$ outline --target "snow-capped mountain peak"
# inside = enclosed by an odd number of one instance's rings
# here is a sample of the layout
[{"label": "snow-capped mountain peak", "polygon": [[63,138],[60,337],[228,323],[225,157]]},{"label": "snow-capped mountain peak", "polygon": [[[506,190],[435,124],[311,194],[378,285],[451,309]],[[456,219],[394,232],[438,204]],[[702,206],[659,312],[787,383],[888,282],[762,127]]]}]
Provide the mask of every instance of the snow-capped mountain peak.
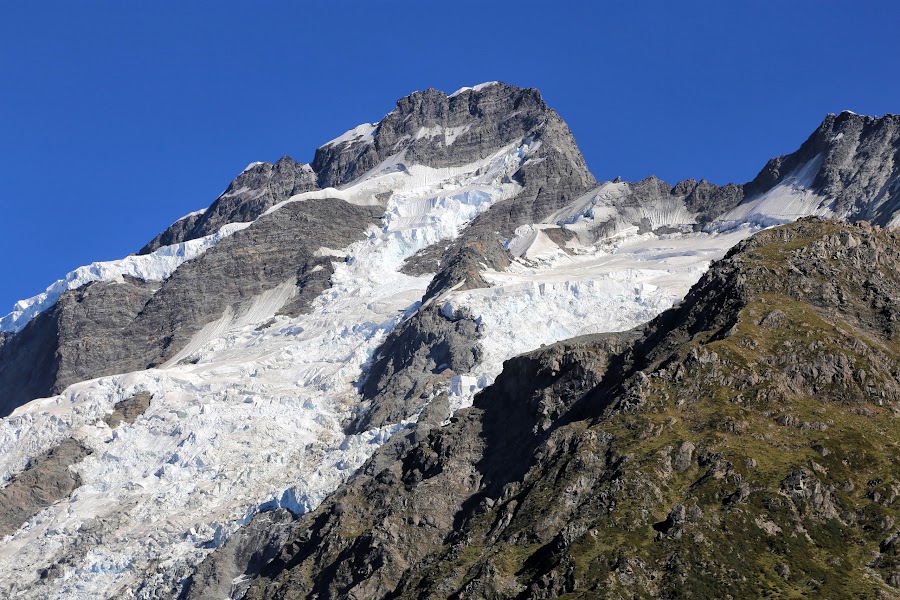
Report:
[{"label": "snow-capped mountain peak", "polygon": [[[287,519],[313,509],[360,468],[380,445],[419,422],[444,423],[493,382],[511,356],[573,336],[630,329],[677,303],[710,265],[736,243],[763,227],[813,214],[891,223],[897,220],[898,120],[890,115],[878,120],[851,114],[831,115],[796,153],[772,160],[750,184],[721,186],[690,180],[671,186],[657,179],[598,184],[587,170],[569,129],[536,91],[491,81],[450,94],[431,89],[405,96],[380,122],[359,125],[320,147],[309,165],[284,157],[275,163],[251,163],[208,208],[180,219],[134,256],[80,268],[0,321],[0,481],[0,508],[19,502],[1,521],[0,592],[11,598],[176,597],[206,558],[240,531],[277,514]],[[48,495],[21,500],[24,481],[59,480]],[[238,593],[246,580],[230,579]]]}]

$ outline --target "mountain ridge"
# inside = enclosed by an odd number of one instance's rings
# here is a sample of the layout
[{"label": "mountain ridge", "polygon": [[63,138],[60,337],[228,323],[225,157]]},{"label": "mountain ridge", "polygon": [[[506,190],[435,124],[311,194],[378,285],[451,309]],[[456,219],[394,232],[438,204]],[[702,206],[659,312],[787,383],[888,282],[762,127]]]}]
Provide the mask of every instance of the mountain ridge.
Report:
[{"label": "mountain ridge", "polygon": [[[0,337],[0,470],[0,487],[30,505],[0,511],[9,534],[0,550],[0,591],[25,597],[88,597],[115,594],[144,598],[231,593],[258,576],[251,594],[270,594],[297,564],[328,566],[314,587],[335,594],[424,589],[441,594],[558,594],[585,579],[559,558],[575,534],[556,531],[552,517],[525,550],[514,540],[498,568],[465,541],[478,514],[514,521],[520,510],[501,499],[507,484],[533,483],[547,501],[560,492],[528,467],[530,456],[552,471],[576,448],[585,419],[617,418],[616,433],[584,442],[603,457],[597,470],[620,462],[627,482],[639,479],[615,451],[648,443],[626,421],[681,394],[711,420],[665,426],[672,466],[690,460],[689,470],[716,464],[714,442],[696,439],[694,428],[738,436],[775,418],[779,443],[792,444],[784,431],[837,432],[807,399],[775,415],[713,419],[727,400],[699,387],[764,386],[763,401],[788,402],[791,383],[821,395],[825,374],[855,393],[883,426],[892,397],[893,275],[893,229],[872,228],[862,218],[893,222],[896,196],[898,135],[896,119],[829,116],[796,153],[768,161],[758,188],[693,181],[596,182],[583,161],[571,131],[535,90],[493,83],[450,94],[428,89],[402,98],[380,124],[362,124],[322,146],[310,166],[289,159],[249,165],[210,207],[182,218],[147,245],[147,253],[84,268],[40,298],[21,303],[15,327]],[[390,519],[390,534],[429,535],[432,555],[409,572],[403,565],[405,546],[390,551],[392,563],[376,548],[333,559],[327,552],[347,545],[320,529],[328,544],[314,549],[296,528],[308,522],[345,524],[333,503],[364,487],[383,508],[443,475],[451,477],[433,525],[423,505],[413,530]],[[692,510],[684,500],[661,510],[638,507],[635,522],[674,546]],[[795,465],[766,488],[812,490],[817,509],[838,506],[824,475],[810,465]],[[669,581],[642,537],[643,561],[603,572]],[[459,557],[484,573],[451,589],[438,581]],[[767,364],[756,355],[782,337],[770,331],[827,345],[769,348],[783,363]],[[517,390],[531,399],[522,407],[506,397],[484,437],[486,401]],[[27,480],[61,482],[47,497],[16,492]],[[861,222],[857,225],[812,221],[769,229],[813,214]],[[353,545],[393,539],[351,528]],[[777,292],[778,310],[765,310],[749,299]],[[724,468],[729,492],[741,506],[741,484]],[[771,386],[754,380],[748,359],[773,377]],[[892,578],[890,554],[881,549],[880,578]],[[823,566],[790,564],[790,570],[819,576]],[[815,463],[839,474],[845,470],[820,456]],[[789,362],[793,355],[807,356],[812,370]],[[891,483],[872,490],[889,499]],[[839,330],[860,333],[856,346]],[[859,374],[859,355],[873,363]],[[823,409],[844,414],[840,401]]]}]

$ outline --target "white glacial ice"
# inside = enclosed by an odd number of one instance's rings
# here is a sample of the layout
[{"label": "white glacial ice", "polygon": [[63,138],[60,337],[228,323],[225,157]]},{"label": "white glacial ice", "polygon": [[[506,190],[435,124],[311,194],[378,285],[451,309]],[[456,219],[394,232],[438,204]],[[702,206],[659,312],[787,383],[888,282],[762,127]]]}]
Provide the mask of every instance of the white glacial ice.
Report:
[{"label": "white glacial ice", "polygon": [[470,405],[476,393],[493,382],[502,369],[503,362],[514,356],[564,339],[587,334],[627,330],[649,320],[681,299],[707,269],[711,261],[722,257],[729,248],[759,229],[741,227],[722,234],[637,235],[635,227],[601,247],[578,248],[574,255],[566,254],[535,225],[521,228],[511,244],[522,257],[504,272],[484,272],[484,276],[492,284],[491,288],[452,292],[444,297],[441,309],[450,318],[460,313],[474,315],[480,323],[482,359],[471,372],[459,375],[450,383],[451,410]]},{"label": "white glacial ice", "polygon": [[[202,331],[176,358],[160,368],[92,380],[71,386],[61,395],[28,403],[0,422],[0,481],[9,481],[34,456],[73,436],[94,452],[73,468],[83,483],[71,496],[42,511],[0,544],[0,597],[43,598],[165,597],[188,570],[259,510],[281,506],[298,513],[310,510],[358,468],[394,432],[407,426],[416,417],[348,437],[342,428],[358,401],[357,385],[365,363],[388,332],[416,309],[431,277],[411,277],[398,272],[404,259],[434,242],[454,237],[463,225],[498,201],[516,194],[522,188],[510,178],[538,145],[528,140],[470,165],[444,170],[405,165],[398,156],[336,193],[353,201],[367,202],[385,187],[395,191],[387,201],[382,229],[372,229],[365,239],[337,251],[322,248],[323,255],[336,257],[332,286],[315,300],[309,313],[293,319],[273,315],[293,292],[287,285],[262,294],[241,314],[229,314]],[[118,402],[141,390],[154,395],[149,409],[133,423],[111,431],[101,420]],[[60,577],[40,580],[39,571],[66,556]],[[296,196],[292,201],[316,201],[315,193]]]}]

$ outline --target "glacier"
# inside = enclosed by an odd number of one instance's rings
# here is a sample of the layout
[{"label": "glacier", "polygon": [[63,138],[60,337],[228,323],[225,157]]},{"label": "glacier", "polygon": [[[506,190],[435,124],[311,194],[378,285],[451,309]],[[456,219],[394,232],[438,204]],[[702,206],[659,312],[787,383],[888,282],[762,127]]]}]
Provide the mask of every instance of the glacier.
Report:
[{"label": "glacier", "polygon": [[[415,413],[403,421],[354,435],[345,435],[344,426],[358,402],[357,385],[366,362],[387,333],[415,311],[431,277],[403,275],[399,270],[406,258],[434,242],[456,236],[462,226],[496,202],[515,195],[522,188],[509,177],[538,146],[528,140],[471,165],[442,169],[404,165],[400,156],[337,192],[355,201],[366,202],[385,187],[392,190],[381,228],[372,228],[366,238],[336,253],[324,248],[321,254],[335,257],[332,285],[314,301],[311,312],[293,319],[274,314],[290,294],[283,289],[262,295],[250,310],[203,331],[181,354],[161,367],[78,383],[54,397],[31,401],[0,422],[0,481],[7,482],[25,467],[30,458],[73,436],[94,452],[74,467],[83,484],[68,498],[45,509],[4,540],[0,552],[0,593],[8,597],[41,598],[147,597],[166,594],[197,563],[258,511],[282,506],[297,512],[310,510],[358,468],[391,434],[415,421]],[[120,401],[140,391],[152,393],[151,407],[133,423],[111,430],[101,419]],[[38,572],[62,555],[70,557],[61,577],[41,580]],[[315,202],[314,192],[289,200]]]}]

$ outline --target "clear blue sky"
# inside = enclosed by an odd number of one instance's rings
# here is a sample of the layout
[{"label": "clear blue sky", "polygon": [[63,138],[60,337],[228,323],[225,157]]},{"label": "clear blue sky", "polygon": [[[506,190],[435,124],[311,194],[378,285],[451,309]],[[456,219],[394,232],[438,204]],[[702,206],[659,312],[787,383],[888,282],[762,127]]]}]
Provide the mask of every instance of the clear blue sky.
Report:
[{"label": "clear blue sky", "polygon": [[288,155],[309,162],[316,147],[359,123],[379,120],[402,95],[431,86],[446,91],[492,79],[537,88],[569,124],[596,178],[638,180],[652,173],[672,183],[690,177],[721,183],[749,181],[770,157],[795,150],[827,114],[847,108],[866,115],[900,111],[900,10],[895,2],[765,1],[477,2],[458,0],[446,2],[329,1],[321,2],[97,2],[4,2],[0,36],[0,315],[9,311],[14,300],[34,295],[76,266],[131,254],[180,215],[209,205],[247,163]]}]

